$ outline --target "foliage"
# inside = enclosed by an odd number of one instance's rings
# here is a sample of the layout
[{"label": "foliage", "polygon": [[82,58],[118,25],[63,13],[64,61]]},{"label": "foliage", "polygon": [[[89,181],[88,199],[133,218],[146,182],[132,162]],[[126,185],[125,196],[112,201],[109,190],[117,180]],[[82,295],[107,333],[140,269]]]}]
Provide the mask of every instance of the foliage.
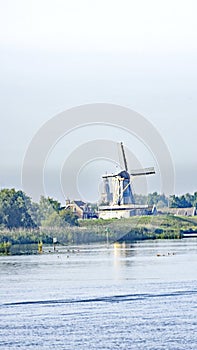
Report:
[{"label": "foliage", "polygon": [[0,254],[7,254],[5,255],[9,254],[11,246],[11,243],[9,242],[4,242],[6,241],[0,243]]},{"label": "foliage", "polygon": [[[179,238],[182,232],[196,232],[197,228],[197,218],[179,217],[171,215],[143,216],[136,216],[128,218],[102,220],[104,219],[83,220],[79,220],[75,213],[62,207],[60,203],[51,197],[41,197],[39,203],[34,203],[24,192],[13,189],[2,189],[0,192],[0,243],[5,245],[9,242],[12,244],[38,243],[40,241],[52,245],[53,237],[57,237],[58,241],[63,244],[74,243],[79,243],[102,242],[106,241],[106,237],[112,242],[124,236],[128,233],[134,237],[134,235],[140,239],[149,238]],[[143,204],[157,205],[157,207],[165,206],[169,203],[172,207],[197,206],[197,191],[193,195],[186,194],[179,197],[175,196],[170,197],[170,201],[165,195],[159,195],[156,191],[148,196],[136,195],[136,202]]]},{"label": "foliage", "polygon": [[135,194],[135,201],[137,204],[146,205],[144,204],[151,205],[155,205],[159,208],[161,208],[167,206],[168,206],[168,198],[163,194],[159,194],[156,192],[152,193],[151,193],[146,196],[147,195],[143,195]]},{"label": "foliage", "polygon": [[[167,215],[162,215],[158,216],[152,216],[132,217],[127,219],[111,220],[87,220],[85,225],[83,221],[79,221],[79,226],[73,226],[69,225],[61,226],[53,226],[41,227],[40,229],[28,230],[23,229],[7,230],[0,231],[0,242],[10,242],[13,244],[37,243],[41,241],[45,244],[52,244],[53,240],[55,236],[60,244],[77,244],[95,242],[106,242],[108,235],[109,242],[113,242],[124,236],[131,231],[132,236],[128,237],[135,240],[148,238],[151,239],[159,239],[180,238],[183,232],[197,232],[197,219],[193,218],[185,218]],[[91,226],[87,224],[91,222]]]},{"label": "foliage", "polygon": [[63,227],[65,226],[65,222],[61,216],[55,211],[54,211],[49,215],[47,216],[45,220],[42,221],[42,227]]},{"label": "foliage", "polygon": [[175,208],[179,208],[196,207],[197,209],[197,193],[196,191],[193,195],[188,193],[184,194],[186,195],[176,196],[174,195],[170,197],[170,207]]},{"label": "foliage", "polygon": [[72,226],[78,226],[78,219],[77,215],[70,210],[63,210],[65,209],[61,210],[59,214],[62,220],[66,223],[70,224]]},{"label": "foliage", "polygon": [[38,215],[37,219],[40,226],[42,223],[43,222],[47,221],[52,214],[57,213],[60,211],[61,205],[58,201],[54,200],[53,199],[49,197],[45,198],[44,196],[41,196],[39,203]]},{"label": "foliage", "polygon": [[170,206],[172,208],[181,208],[196,207],[197,209],[197,192],[193,192],[195,193],[193,195],[188,193],[184,194],[185,195],[177,196],[173,195],[168,198],[168,197],[163,194],[159,194],[156,192],[153,193],[146,195],[148,196],[144,195],[135,194],[135,202],[139,204],[141,204],[156,205],[158,209],[159,208]]},{"label": "foliage", "polygon": [[60,203],[52,198],[48,197],[41,196],[39,203],[32,202],[30,198],[22,191],[17,191],[14,189],[2,189],[0,192],[0,229],[17,229],[21,228],[26,229],[33,229],[37,227],[43,226],[58,227],[65,227],[68,225],[78,225],[78,220],[77,216],[73,213],[62,208]]},{"label": "foliage", "polygon": [[31,216],[28,211],[28,207],[29,207],[31,202],[30,198],[25,195],[24,192],[20,191],[16,191],[15,189],[2,189],[0,192],[0,224],[10,229],[22,227],[23,228],[35,228],[36,224],[33,220]]},{"label": "foliage", "polygon": [[78,218],[72,211],[63,209],[58,201],[57,201],[51,198],[50,197],[46,198],[42,196],[39,203],[39,217],[38,222],[39,222],[41,226],[56,227],[64,227],[68,225],[78,225]]},{"label": "foliage", "polygon": [[52,243],[52,237],[47,233],[49,232],[42,232],[38,229],[29,230],[23,229],[5,230],[1,231],[0,232],[0,241],[1,243],[5,242],[9,242],[12,244],[26,244],[37,243],[41,241],[48,244]]},{"label": "foliage", "polygon": [[156,205],[158,207],[168,206],[168,201],[167,197],[163,194],[161,195],[156,192],[155,192],[151,194],[148,194],[148,205]]}]

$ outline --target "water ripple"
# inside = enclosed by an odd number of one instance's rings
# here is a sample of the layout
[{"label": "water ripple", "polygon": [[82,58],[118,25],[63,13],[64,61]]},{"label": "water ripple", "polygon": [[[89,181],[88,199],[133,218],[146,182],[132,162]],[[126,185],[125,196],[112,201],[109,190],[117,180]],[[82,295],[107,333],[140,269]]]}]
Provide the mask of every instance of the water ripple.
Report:
[{"label": "water ripple", "polygon": [[1,304],[5,307],[10,306],[31,305],[43,305],[64,304],[86,303],[106,302],[111,303],[113,303],[124,302],[142,300],[155,298],[178,297],[196,295],[197,291],[195,290],[190,291],[186,290],[188,291],[176,291],[174,292],[154,294],[155,293],[147,294],[128,294],[124,295],[106,296],[93,298],[81,299],[72,299],[46,300],[24,301],[8,303]]}]

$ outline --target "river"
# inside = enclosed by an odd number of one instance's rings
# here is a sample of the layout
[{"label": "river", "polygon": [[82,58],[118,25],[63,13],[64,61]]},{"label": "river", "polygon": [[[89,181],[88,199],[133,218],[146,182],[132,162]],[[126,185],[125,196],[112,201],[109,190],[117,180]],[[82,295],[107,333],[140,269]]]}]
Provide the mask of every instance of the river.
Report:
[{"label": "river", "polygon": [[44,247],[44,253],[35,255],[0,256],[0,349],[4,350],[11,349],[45,349],[86,350],[110,349],[170,350],[189,349],[197,350],[197,238],[192,239],[172,240],[144,241],[129,245],[90,245],[74,247],[58,247],[58,251],[53,252],[52,247]]}]

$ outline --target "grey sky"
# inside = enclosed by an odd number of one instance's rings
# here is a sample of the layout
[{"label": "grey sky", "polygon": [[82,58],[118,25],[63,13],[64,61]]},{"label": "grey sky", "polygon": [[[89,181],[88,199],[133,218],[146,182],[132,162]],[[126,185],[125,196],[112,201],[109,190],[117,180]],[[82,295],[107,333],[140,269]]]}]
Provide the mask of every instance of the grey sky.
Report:
[{"label": "grey sky", "polygon": [[[197,191],[196,175],[197,171],[196,157],[197,141],[197,108],[196,104],[197,82],[197,42],[196,1],[131,1],[109,1],[17,0],[0,0],[0,88],[1,107],[0,170],[0,187],[21,187],[20,179],[21,167],[24,155],[30,141],[41,125],[58,113],[68,108],[82,104],[100,102],[113,103],[132,108],[148,119],[160,133],[169,148],[175,165],[176,175],[176,193]],[[49,185],[47,194],[55,196]],[[56,169],[51,157],[50,167]],[[153,184],[151,189],[159,190]]]}]

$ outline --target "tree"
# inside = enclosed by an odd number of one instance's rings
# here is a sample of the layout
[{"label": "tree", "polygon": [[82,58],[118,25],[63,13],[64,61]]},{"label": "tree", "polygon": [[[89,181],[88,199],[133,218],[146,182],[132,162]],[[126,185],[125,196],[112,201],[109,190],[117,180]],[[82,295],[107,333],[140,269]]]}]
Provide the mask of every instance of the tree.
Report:
[{"label": "tree", "polygon": [[28,208],[28,211],[32,219],[36,224],[38,226],[42,225],[41,224],[40,217],[41,216],[40,211],[40,207],[38,203],[32,202],[31,202]]},{"label": "tree", "polygon": [[41,196],[39,204],[38,218],[37,218],[40,224],[44,221],[47,220],[50,215],[54,213],[54,212],[59,213],[61,206],[61,204],[57,201],[50,197],[47,197]]},{"label": "tree", "polygon": [[5,226],[5,227],[9,229],[22,227],[23,228],[34,228],[37,226],[31,217],[31,216],[28,211],[28,207],[31,203],[31,199],[25,195],[25,193],[21,191],[17,191],[14,189],[2,189],[0,192],[0,224]]},{"label": "tree", "polygon": [[156,192],[155,192],[151,194],[148,194],[148,198],[147,201],[149,205],[157,205],[159,207],[163,207],[168,206],[168,201],[167,197],[163,194],[161,194],[161,195]]},{"label": "tree", "polygon": [[78,216],[70,210],[66,210],[64,209],[60,211],[60,215],[61,217],[64,221],[64,222],[68,223],[73,226],[78,226]]},{"label": "tree", "polygon": [[73,212],[69,210],[66,210],[60,206],[62,205],[57,201],[50,197],[45,198],[44,196],[41,196],[39,204],[39,221],[41,225],[46,226],[50,226],[52,227],[54,225],[58,227],[62,227],[68,225],[66,224],[74,225],[78,225],[78,218]]},{"label": "tree", "polygon": [[176,196],[174,195],[170,197],[170,207],[175,208],[184,208],[191,207],[193,206],[193,202],[194,198],[193,196],[187,193],[187,194],[179,196]]},{"label": "tree", "polygon": [[47,219],[42,221],[42,226],[45,227],[51,227],[56,228],[65,227],[66,225],[65,221],[64,220],[60,215],[60,214],[55,211],[47,217]]}]

